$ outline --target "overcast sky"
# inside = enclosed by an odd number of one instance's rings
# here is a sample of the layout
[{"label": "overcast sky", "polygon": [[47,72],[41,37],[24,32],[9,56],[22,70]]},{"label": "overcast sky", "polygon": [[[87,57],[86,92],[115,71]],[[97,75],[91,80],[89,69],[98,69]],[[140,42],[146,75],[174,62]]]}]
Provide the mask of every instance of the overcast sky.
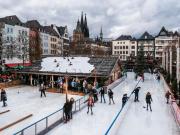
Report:
[{"label": "overcast sky", "polygon": [[100,32],[100,28],[102,25],[103,29],[104,37],[112,38],[116,38],[122,34],[130,34],[134,36],[138,37],[146,30],[153,34],[158,33],[161,27],[164,26],[168,29],[175,29],[179,28],[180,24],[180,0],[0,0],[0,17],[11,15],[16,15],[23,21],[34,19],[36,19],[40,21],[42,25],[47,24],[55,24],[59,26],[67,25],[69,30],[70,35],[72,35],[72,31],[76,26],[77,19],[81,17],[81,10],[87,14],[87,18],[90,31],[90,37],[95,37]]}]

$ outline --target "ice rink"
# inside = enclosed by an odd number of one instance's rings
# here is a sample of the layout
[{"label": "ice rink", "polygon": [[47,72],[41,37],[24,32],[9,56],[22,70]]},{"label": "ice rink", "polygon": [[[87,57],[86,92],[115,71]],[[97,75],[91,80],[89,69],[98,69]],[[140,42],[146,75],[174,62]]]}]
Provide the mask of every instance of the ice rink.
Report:
[{"label": "ice rink", "polygon": [[[126,115],[120,115],[120,121],[116,121],[114,125],[117,128],[112,128],[114,135],[180,135],[180,130],[176,123],[169,104],[166,104],[165,97],[165,91],[162,86],[162,82],[158,83],[154,76],[149,74],[145,74],[145,82],[140,82],[138,86],[142,87],[141,88],[139,95],[140,102],[134,102],[134,94],[130,99],[127,104],[126,109],[123,109],[122,113]],[[122,94],[126,93],[130,94],[134,88],[137,82],[134,79],[134,73],[128,73],[128,78],[116,87],[113,89],[114,95],[115,104],[109,105],[108,102],[108,98],[106,94],[106,103],[101,103],[98,101],[93,108],[94,115],[87,114],[87,107],[80,112],[74,115],[73,120],[72,120],[66,124],[62,124],[57,127],[47,134],[50,135],[104,135],[115,117],[121,108],[122,104],[121,105]],[[145,110],[147,109],[142,106],[146,106],[145,101],[145,96],[148,90],[151,92],[153,100],[152,105],[152,112]],[[111,134],[112,132],[108,133]]]},{"label": "ice rink", "polygon": [[[18,86],[9,88],[6,89],[8,101],[7,100],[8,107],[0,107],[0,112],[2,112],[6,110],[10,110],[10,112],[3,114],[0,115],[0,128],[4,127],[4,126],[17,120],[27,115],[32,114],[33,114],[33,116],[11,127],[0,132],[0,135],[11,135],[16,132],[33,123],[50,114],[54,112],[63,107],[65,100],[65,95],[63,94],[46,92],[46,97],[47,98],[43,97],[41,99],[39,89],[38,87],[24,86]],[[73,97],[76,99],[80,98],[80,96],[74,96],[72,95],[68,97]],[[0,105],[2,106],[2,102],[0,102]]]}]

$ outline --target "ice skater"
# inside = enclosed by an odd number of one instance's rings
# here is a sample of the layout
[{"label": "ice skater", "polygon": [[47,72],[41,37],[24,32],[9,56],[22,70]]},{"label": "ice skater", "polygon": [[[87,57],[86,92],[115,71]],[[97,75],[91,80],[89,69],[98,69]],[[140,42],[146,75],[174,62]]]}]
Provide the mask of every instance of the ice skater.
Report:
[{"label": "ice skater", "polygon": [[3,89],[1,89],[1,100],[3,103],[3,107],[6,107],[7,105],[6,100],[7,102],[7,95],[5,90]]},{"label": "ice skater", "polygon": [[150,112],[151,110],[152,112],[151,103],[153,100],[152,101],[152,97],[150,93],[151,92],[147,92],[146,96],[146,100],[147,108],[146,108],[148,112],[148,108],[150,108]]},{"label": "ice skater", "polygon": [[139,102],[139,91],[141,87],[138,87],[134,89],[132,93],[133,94],[134,92],[135,96],[134,102],[137,102],[135,101]]},{"label": "ice skater", "polygon": [[166,101],[167,105],[169,103],[169,99],[171,95],[171,94],[168,90],[165,95],[167,102]]},{"label": "ice skater", "polygon": [[160,75],[158,73],[157,78],[158,82],[160,82]]},{"label": "ice skater", "polygon": [[93,87],[93,92],[94,102],[98,101],[98,93],[95,87]]},{"label": "ice skater", "polygon": [[69,115],[70,119],[72,119],[72,111],[74,100],[74,98],[70,98],[69,107],[69,112],[70,110]]},{"label": "ice skater", "polygon": [[114,94],[112,90],[110,89],[108,89],[109,102],[110,105],[111,103],[111,99],[114,105],[115,103],[113,99],[113,94]]},{"label": "ice skater", "polygon": [[122,98],[122,109],[126,103],[128,99],[127,94],[125,93]]},{"label": "ice skater", "polygon": [[69,121],[70,117],[70,111],[69,100],[68,98],[63,107],[63,114],[64,122],[67,123],[65,122]]},{"label": "ice skater", "polygon": [[105,96],[105,90],[103,86],[99,92],[101,96],[101,104],[102,102],[102,98],[104,101],[104,103],[106,103]]},{"label": "ice skater", "polygon": [[94,101],[92,95],[90,95],[87,102],[88,102],[88,108],[87,115],[89,113],[89,109],[91,109],[91,115],[93,115],[92,107],[94,106]]},{"label": "ice skater", "polygon": [[45,94],[46,87],[43,85],[40,87],[41,97],[44,95],[45,98],[46,96],[46,92]]}]

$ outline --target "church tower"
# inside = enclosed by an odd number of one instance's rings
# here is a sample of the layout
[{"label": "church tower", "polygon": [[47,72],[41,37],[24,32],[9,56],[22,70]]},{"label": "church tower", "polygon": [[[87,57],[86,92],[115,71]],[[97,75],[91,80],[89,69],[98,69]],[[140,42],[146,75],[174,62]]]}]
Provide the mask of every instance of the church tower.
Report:
[{"label": "church tower", "polygon": [[103,40],[103,36],[102,27],[101,25],[100,36],[100,40],[102,41]]}]

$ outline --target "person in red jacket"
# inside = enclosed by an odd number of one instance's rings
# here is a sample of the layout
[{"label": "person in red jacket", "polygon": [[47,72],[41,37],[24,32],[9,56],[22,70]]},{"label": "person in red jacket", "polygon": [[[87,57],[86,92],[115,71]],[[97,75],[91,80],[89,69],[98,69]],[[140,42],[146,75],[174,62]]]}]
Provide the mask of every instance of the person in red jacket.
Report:
[{"label": "person in red jacket", "polygon": [[89,107],[91,110],[91,116],[93,113],[92,108],[94,104],[94,101],[92,95],[90,95],[87,102],[88,102],[88,108],[87,115],[89,112]]}]

